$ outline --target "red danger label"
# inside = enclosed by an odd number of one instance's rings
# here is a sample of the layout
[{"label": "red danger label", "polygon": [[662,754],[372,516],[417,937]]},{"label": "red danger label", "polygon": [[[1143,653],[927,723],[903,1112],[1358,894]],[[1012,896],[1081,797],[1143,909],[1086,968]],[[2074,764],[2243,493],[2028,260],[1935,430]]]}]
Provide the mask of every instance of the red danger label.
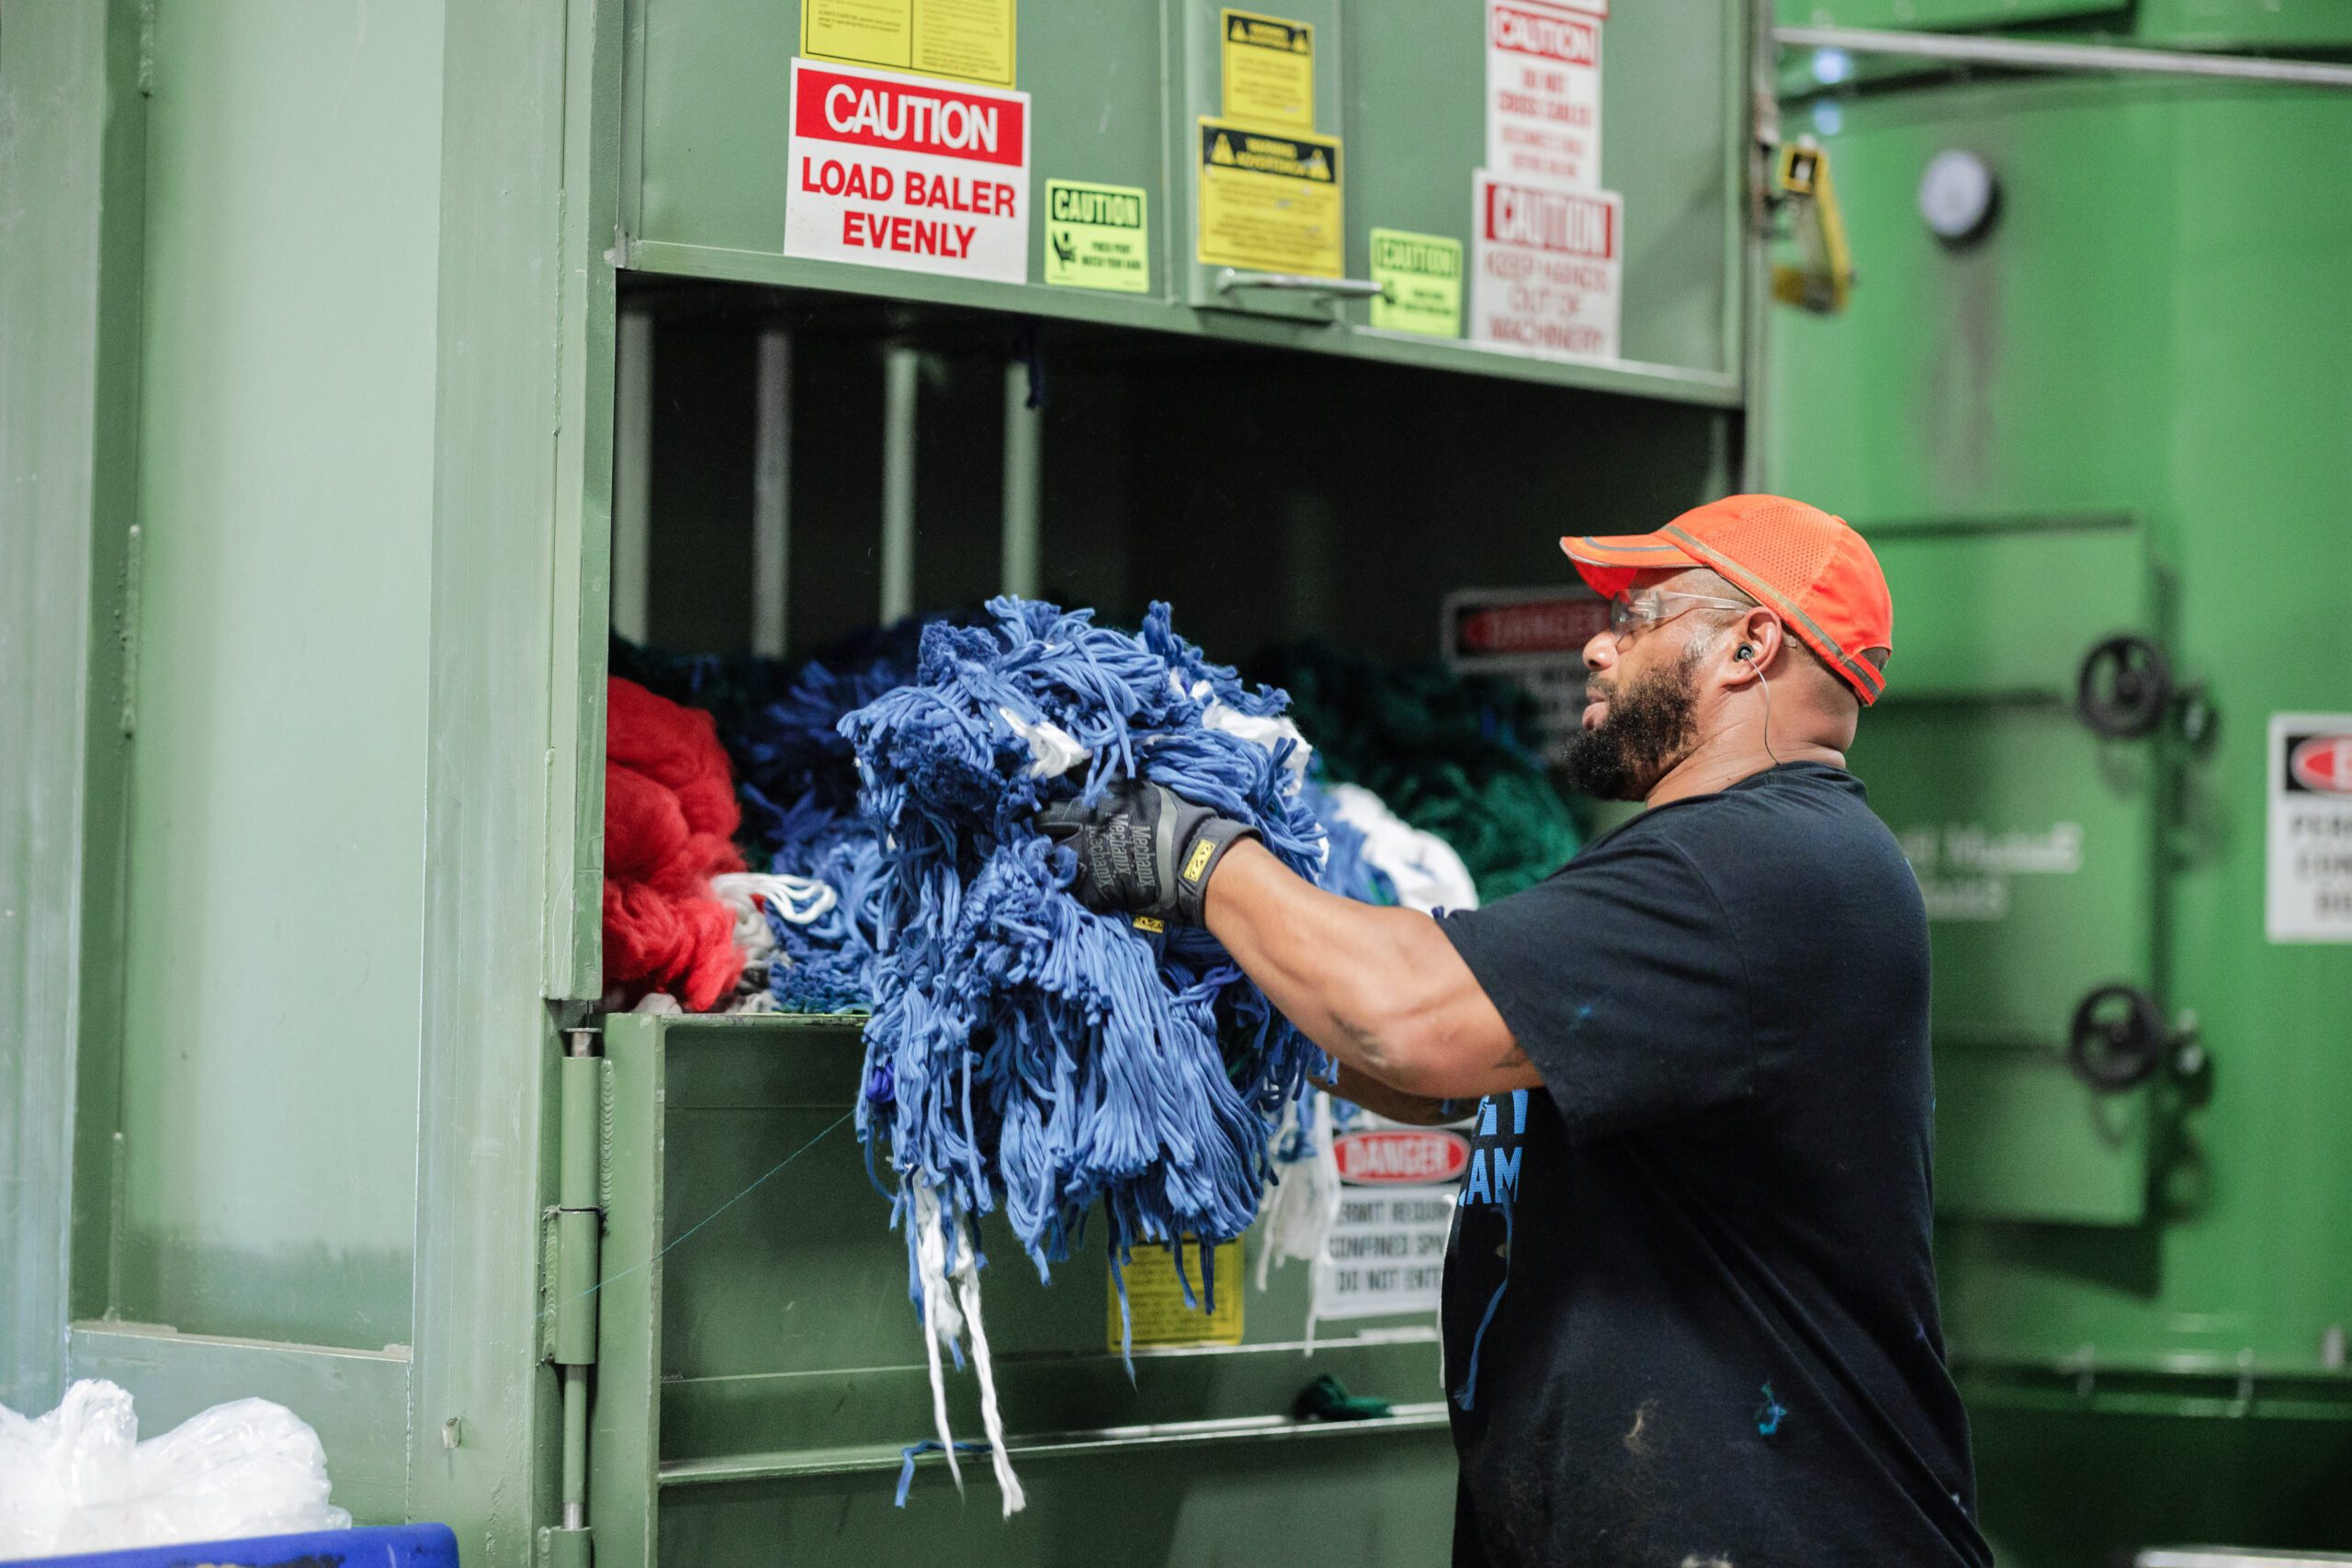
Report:
[{"label": "red danger label", "polygon": [[1461,1177],[1467,1166],[1471,1145],[1466,1139],[1452,1132],[1417,1129],[1368,1131],[1345,1134],[1335,1140],[1334,1148],[1342,1181],[1357,1185],[1397,1184],[1426,1185],[1450,1182]]},{"label": "red danger label", "polygon": [[2289,738],[2288,771],[2291,784],[2303,790],[2322,793],[2352,794],[2352,733]]},{"label": "red danger label", "polygon": [[1607,625],[1607,606],[1589,595],[1459,607],[1453,629],[1452,652],[1457,656],[1576,655]]},{"label": "red danger label", "polygon": [[1025,101],[1010,96],[912,80],[893,81],[829,70],[803,62],[796,72],[793,130],[797,137],[1014,167],[1026,162]]}]

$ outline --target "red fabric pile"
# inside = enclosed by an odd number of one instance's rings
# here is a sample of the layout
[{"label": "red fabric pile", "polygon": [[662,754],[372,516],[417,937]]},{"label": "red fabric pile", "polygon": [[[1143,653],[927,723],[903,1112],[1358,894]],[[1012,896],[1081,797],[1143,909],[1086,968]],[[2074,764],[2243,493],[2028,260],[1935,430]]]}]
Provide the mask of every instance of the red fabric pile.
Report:
[{"label": "red fabric pile", "polygon": [[731,839],[741,820],[729,763],[710,714],[670,702],[627,680],[608,679],[603,975],[608,1003],[628,1007],[651,991],[668,992],[689,1011],[708,1011],[732,993],[745,962],[732,941],[733,916],[711,893],[709,877],[745,869]]}]

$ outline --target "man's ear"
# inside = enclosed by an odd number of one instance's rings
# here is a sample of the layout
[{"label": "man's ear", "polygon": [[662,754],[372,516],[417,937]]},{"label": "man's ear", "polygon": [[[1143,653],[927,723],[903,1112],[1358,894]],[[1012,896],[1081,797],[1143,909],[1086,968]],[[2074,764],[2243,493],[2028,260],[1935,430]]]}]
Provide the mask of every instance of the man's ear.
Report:
[{"label": "man's ear", "polygon": [[1737,684],[1746,684],[1750,672],[1760,677],[1781,652],[1784,634],[1782,625],[1770,613],[1760,608],[1749,611],[1732,629],[1735,639],[1731,648],[1732,673]]}]

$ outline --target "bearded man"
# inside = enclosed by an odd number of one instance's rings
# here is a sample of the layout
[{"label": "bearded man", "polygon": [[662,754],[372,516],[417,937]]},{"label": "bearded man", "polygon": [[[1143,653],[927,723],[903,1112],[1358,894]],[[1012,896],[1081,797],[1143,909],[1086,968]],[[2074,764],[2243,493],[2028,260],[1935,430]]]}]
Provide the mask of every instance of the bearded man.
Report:
[{"label": "bearded man", "polygon": [[1047,829],[1075,851],[1074,892],[1099,908],[1204,922],[1278,1007],[1337,1062],[1337,1092],[1385,1115],[1430,1123],[1475,1111],[1474,1156],[1487,1177],[1458,1208],[1445,1271],[1444,1368],[1460,1466],[1453,1558],[1459,1566],[1990,1564],[1977,1527],[1966,1419],[1944,1359],[1931,1254],[1928,935],[1917,881],[1843,760],[1892,651],[1892,600],[1873,554],[1841,519],[1785,498],[1741,494],[1695,509],[1650,535],[1560,541],[1611,619],[1586,648],[1590,697],[1566,767],[1577,788],[1646,806],[1543,884],[1479,910],[1436,917],[1340,899],[1290,873],[1244,828],[1146,783],[1049,811]]}]

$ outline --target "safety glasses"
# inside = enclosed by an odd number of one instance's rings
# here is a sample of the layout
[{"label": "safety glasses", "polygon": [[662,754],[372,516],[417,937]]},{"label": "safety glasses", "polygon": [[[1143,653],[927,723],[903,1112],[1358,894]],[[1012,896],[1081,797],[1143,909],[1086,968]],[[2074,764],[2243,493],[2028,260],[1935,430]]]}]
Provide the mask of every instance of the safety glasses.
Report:
[{"label": "safety glasses", "polygon": [[1647,628],[1694,608],[1714,608],[1742,612],[1755,607],[1752,604],[1712,596],[1650,590],[1620,592],[1610,600],[1610,627],[1615,635]]}]

